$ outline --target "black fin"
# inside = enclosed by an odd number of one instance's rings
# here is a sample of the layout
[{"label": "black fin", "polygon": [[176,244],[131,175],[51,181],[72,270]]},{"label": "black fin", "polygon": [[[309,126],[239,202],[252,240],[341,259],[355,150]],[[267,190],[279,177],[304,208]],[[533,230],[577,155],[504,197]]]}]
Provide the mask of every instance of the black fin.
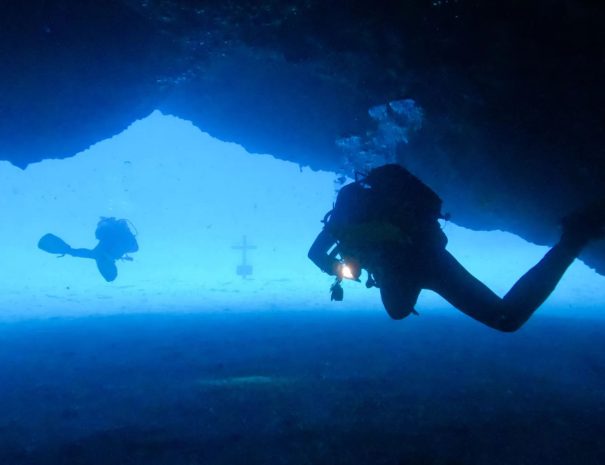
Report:
[{"label": "black fin", "polygon": [[39,240],[38,245],[40,249],[49,253],[58,254],[65,254],[69,252],[71,248],[67,243],[58,237],[52,234],[46,234]]},{"label": "black fin", "polygon": [[100,257],[96,259],[97,268],[103,277],[106,281],[111,282],[115,280],[118,274],[114,259],[104,257]]}]

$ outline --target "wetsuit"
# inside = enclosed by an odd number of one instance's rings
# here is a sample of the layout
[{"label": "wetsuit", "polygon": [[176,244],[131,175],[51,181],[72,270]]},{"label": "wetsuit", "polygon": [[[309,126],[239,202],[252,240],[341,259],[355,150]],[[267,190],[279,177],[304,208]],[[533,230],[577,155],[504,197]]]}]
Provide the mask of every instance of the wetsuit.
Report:
[{"label": "wetsuit", "polygon": [[[447,240],[436,219],[420,226],[421,234],[409,234],[406,241],[395,242],[390,240],[380,244],[372,244],[373,264],[367,265],[367,260],[359,259],[361,265],[374,275],[386,311],[394,320],[403,318],[412,313],[421,289],[429,289],[439,294],[455,307],[471,317],[493,328],[503,331],[515,331],[523,325],[552,292],[567,269],[590,238],[569,231],[564,233],[560,241],[501,298],[466,270],[446,249]],[[336,245],[342,242],[338,229],[330,228],[328,222],[309,250],[309,258],[323,271],[332,275],[336,275],[339,262],[334,253],[327,253]],[[354,202],[348,201],[345,206],[355,212],[355,218],[375,216],[370,204],[353,206]],[[335,210],[340,207],[337,199]],[[346,252],[346,245],[340,253]]]}]

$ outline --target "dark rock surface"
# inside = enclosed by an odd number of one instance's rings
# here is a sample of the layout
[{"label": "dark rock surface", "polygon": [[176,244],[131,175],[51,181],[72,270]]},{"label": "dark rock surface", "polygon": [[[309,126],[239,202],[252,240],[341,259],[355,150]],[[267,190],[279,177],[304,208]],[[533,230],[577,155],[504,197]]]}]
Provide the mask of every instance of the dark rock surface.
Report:
[{"label": "dark rock surface", "polygon": [[483,465],[537,464],[560,465],[601,465],[605,459],[603,385],[605,378],[603,320],[536,317],[518,334],[500,334],[464,317],[424,314],[420,317],[396,323],[379,313],[337,311],[295,312],[258,310],[254,312],[178,315],[137,315],[43,320],[0,326],[0,370],[5,375],[0,387],[0,463],[14,465],[330,464]]},{"label": "dark rock surface", "polygon": [[[440,193],[457,224],[480,229],[507,229],[537,243],[553,243],[557,236],[556,222],[569,210],[597,197],[605,197],[605,130],[603,126],[605,67],[605,6],[586,0],[479,2],[465,0],[399,1],[294,0],[290,1],[112,0],[25,0],[4,5],[0,21],[0,157],[23,167],[39,159],[68,157],[119,131],[156,109],[193,121],[197,126],[219,138],[240,143],[250,151],[270,153],[314,168],[345,169],[343,152],[335,142],[342,137],[365,134],[377,127],[367,110],[376,105],[407,98],[414,99],[424,112],[423,126],[387,155],[396,157]],[[585,260],[605,273],[605,246],[587,249]]]}]

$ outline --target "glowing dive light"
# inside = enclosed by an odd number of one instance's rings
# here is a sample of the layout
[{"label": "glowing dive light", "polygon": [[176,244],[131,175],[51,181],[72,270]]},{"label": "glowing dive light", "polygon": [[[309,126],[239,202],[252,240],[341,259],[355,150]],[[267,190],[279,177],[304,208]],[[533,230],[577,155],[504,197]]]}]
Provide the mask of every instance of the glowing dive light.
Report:
[{"label": "glowing dive light", "polygon": [[338,275],[340,279],[348,279],[358,281],[360,276],[361,270],[359,263],[353,258],[347,258],[340,263]]},{"label": "glowing dive light", "polygon": [[349,279],[354,279],[354,275],[352,270],[350,266],[345,263],[344,262],[341,266],[340,273],[342,278]]}]

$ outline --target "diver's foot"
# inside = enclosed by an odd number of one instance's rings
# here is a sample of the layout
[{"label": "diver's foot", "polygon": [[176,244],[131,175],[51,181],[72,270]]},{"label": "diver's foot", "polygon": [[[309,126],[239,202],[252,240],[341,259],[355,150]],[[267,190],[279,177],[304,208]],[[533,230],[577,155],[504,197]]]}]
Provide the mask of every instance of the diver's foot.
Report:
[{"label": "diver's foot", "polygon": [[605,238],[605,200],[600,200],[577,210],[566,216],[562,221],[562,225],[563,231],[562,240],[572,244],[583,246],[590,241],[597,240]]}]

